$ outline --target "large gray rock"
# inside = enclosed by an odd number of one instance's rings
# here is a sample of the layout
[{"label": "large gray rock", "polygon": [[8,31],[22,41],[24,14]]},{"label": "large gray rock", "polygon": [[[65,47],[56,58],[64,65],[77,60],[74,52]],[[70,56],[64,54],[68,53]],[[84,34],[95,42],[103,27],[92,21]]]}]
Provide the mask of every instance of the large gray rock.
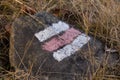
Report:
[{"label": "large gray rock", "polygon": [[[92,74],[94,72],[98,69],[103,62],[105,58],[104,46],[100,41],[95,39],[91,36],[90,36],[91,38],[88,44],[84,45],[81,50],[77,51],[76,53],[70,56],[59,62],[54,59],[51,52],[47,52],[47,51],[41,49],[41,45],[44,44],[39,42],[39,40],[33,35],[37,32],[44,29],[46,26],[50,26],[52,23],[56,23],[60,20],[58,19],[52,15],[45,12],[42,12],[35,15],[33,16],[36,18],[33,18],[29,16],[22,17],[16,20],[13,25],[12,27],[10,45],[10,61],[12,66],[16,68],[14,69],[21,69],[27,72],[31,71],[31,75],[38,76],[45,76],[49,77],[45,80],[73,80],[82,79],[83,77],[87,77],[89,78]],[[45,26],[40,24],[41,22],[45,24]],[[112,59],[114,60],[113,56],[112,58],[111,56],[110,60]]]}]

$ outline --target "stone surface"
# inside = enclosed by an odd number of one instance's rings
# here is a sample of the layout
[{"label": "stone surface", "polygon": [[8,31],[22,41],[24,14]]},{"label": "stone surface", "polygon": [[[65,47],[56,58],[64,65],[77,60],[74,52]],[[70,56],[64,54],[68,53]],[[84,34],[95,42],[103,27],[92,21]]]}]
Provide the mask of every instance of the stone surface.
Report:
[{"label": "stone surface", "polygon": [[[45,43],[40,42],[35,36],[34,34],[45,29],[46,28],[34,19],[29,16],[23,16],[25,17],[17,18],[12,27],[11,33],[10,48],[10,61],[12,66],[16,68],[14,69],[18,69],[18,68],[23,70],[26,72],[31,72],[31,75],[37,76],[40,75],[47,76],[47,80],[78,80],[75,78],[79,78],[77,79],[82,80],[83,77],[87,77],[89,78],[92,74],[98,67],[104,63],[104,59],[106,58],[104,50],[104,45],[98,40],[97,40],[91,36],[90,37],[90,41],[85,45],[78,51],[74,54],[66,58],[59,62],[54,59],[53,57],[53,53],[42,49],[42,47],[41,46]],[[45,12],[42,12],[35,15],[34,16],[39,20],[47,26],[51,26],[53,22],[54,23],[56,23],[60,20],[58,19],[52,15]],[[115,59],[115,57],[111,57],[108,61],[111,63],[110,61]],[[49,39],[44,42],[51,40]],[[53,36],[56,37],[58,36]]]}]

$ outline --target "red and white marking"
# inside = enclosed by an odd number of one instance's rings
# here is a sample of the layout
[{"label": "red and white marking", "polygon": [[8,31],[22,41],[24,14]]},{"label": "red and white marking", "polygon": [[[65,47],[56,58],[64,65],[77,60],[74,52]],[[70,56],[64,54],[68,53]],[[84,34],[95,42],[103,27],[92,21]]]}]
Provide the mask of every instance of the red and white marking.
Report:
[{"label": "red and white marking", "polygon": [[[68,57],[75,53],[76,51],[80,50],[80,48],[84,46],[90,39],[90,37],[83,33],[82,33],[79,31],[73,28],[70,28],[69,30],[69,25],[63,22],[59,21],[58,23],[53,23],[52,26],[50,26],[42,31],[41,31],[37,33],[35,33],[35,35],[41,43],[42,42],[43,42],[48,39],[56,35],[58,36],[51,39],[47,42],[45,42],[42,46],[43,49],[50,52],[53,52],[53,57],[58,61],[62,61],[63,59]],[[60,37],[59,35],[62,31],[63,33]],[[62,47],[64,48],[61,48]],[[60,48],[62,49],[59,49]],[[58,49],[60,50],[57,50]]]},{"label": "red and white marking", "polygon": [[42,42],[52,37],[53,36],[57,35],[58,34],[63,31],[67,31],[65,30],[69,29],[69,25],[63,22],[59,21],[58,23],[53,23],[52,26],[50,26],[45,29],[44,30],[37,33],[35,33],[35,35],[38,39],[41,43]]},{"label": "red and white marking", "polygon": [[52,51],[56,50],[61,47],[72,42],[81,32],[80,32],[77,30],[73,28],[71,28],[67,30],[63,35],[59,36],[56,37],[47,42],[43,45],[42,46],[43,49],[51,52]]},{"label": "red and white marking", "polygon": [[90,37],[89,37],[84,34],[82,34],[78,36],[72,43],[67,45],[61,49],[56,51],[57,52],[53,52],[53,56],[57,61],[61,61],[65,58],[72,55],[73,54],[77,51],[90,40]]}]

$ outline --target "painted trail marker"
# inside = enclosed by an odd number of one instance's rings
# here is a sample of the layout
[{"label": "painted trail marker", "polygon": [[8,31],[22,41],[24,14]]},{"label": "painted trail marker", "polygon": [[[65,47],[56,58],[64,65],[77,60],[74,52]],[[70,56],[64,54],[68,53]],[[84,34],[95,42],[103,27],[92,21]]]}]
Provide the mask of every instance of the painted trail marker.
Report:
[{"label": "painted trail marker", "polygon": [[80,34],[82,33],[77,30],[73,28],[69,28],[71,29],[66,30],[63,35],[59,36],[56,37],[47,42],[43,45],[42,44],[43,49],[51,52],[52,51],[56,50],[61,47],[72,42],[74,39],[75,38]]},{"label": "painted trail marker", "polygon": [[86,44],[90,39],[90,37],[85,35],[86,34],[82,34],[80,35],[75,39],[74,40],[71,44],[67,45],[61,49],[56,51],[56,52],[53,53],[53,56],[57,61],[61,61],[65,58],[70,56],[80,49],[80,48]]},{"label": "painted trail marker", "polygon": [[42,42],[50,38],[51,37],[56,35],[63,31],[67,31],[65,30],[69,29],[69,25],[61,21],[57,22],[59,23],[53,23],[52,26],[50,26],[42,31],[39,32],[34,35],[39,39],[40,42]]},{"label": "painted trail marker", "polygon": [[[81,32],[73,28],[71,28],[69,29],[69,25],[63,22],[59,21],[58,23],[53,23],[52,26],[49,27],[45,29],[44,30],[39,32],[40,32],[35,34],[36,37],[37,37],[38,39],[41,42],[45,41],[46,40],[50,38],[53,36],[57,35],[57,37],[50,39],[50,41],[44,43],[44,45],[42,45],[42,47],[44,50],[50,51],[50,52],[55,51],[55,52],[53,52],[53,56],[57,61],[62,61],[64,58],[68,57],[73,54],[77,51],[83,46],[90,40],[90,37],[82,33],[81,35]],[[63,35],[59,36],[59,33],[60,33],[64,31]],[[62,49],[59,49],[60,47],[63,47]],[[64,45],[65,47],[63,47]],[[57,50],[58,48],[59,50]],[[57,51],[55,51],[56,49]],[[76,38],[76,37],[78,37]],[[67,45],[67,44],[69,44]]]}]

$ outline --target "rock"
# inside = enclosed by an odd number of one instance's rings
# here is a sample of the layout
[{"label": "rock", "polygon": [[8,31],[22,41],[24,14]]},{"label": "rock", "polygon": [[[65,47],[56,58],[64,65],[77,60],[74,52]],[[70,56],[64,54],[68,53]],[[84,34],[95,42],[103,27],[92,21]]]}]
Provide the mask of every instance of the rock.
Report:
[{"label": "rock", "polygon": [[[70,55],[69,56],[64,58],[65,59],[60,59],[60,61],[56,61],[58,60],[54,58],[53,53],[57,50],[52,51],[52,52],[44,50],[41,46],[47,42],[48,42],[52,39],[51,38],[59,38],[58,35],[53,35],[52,37],[44,41],[39,39],[34,35],[40,31],[42,31],[48,27],[46,26],[52,26],[53,23],[57,24],[60,20],[50,14],[45,12],[42,12],[35,15],[34,14],[35,19],[29,16],[26,16],[18,18],[13,24],[11,32],[10,49],[10,61],[12,66],[16,68],[14,69],[20,69],[25,71],[26,72],[31,72],[31,75],[37,76],[40,75],[46,76],[48,77],[47,80],[73,80],[79,77],[79,80],[83,78],[81,77],[88,77],[88,78],[92,75],[93,71],[94,73],[99,66],[100,65],[102,65],[102,63],[105,57],[104,46],[104,44],[98,40],[94,39],[91,35],[89,42],[83,46],[79,50],[75,48],[76,49],[75,54],[70,53]],[[60,49],[64,48],[64,47],[67,43],[66,44],[59,48]],[[65,32],[63,31],[60,33],[59,34],[61,35]],[[49,32],[50,35],[54,34],[54,31],[53,33]],[[46,35],[48,33],[44,33],[42,36]],[[55,28],[58,32],[60,31],[58,28],[58,30]],[[79,43],[74,45],[78,45],[79,47]],[[75,28],[76,29],[79,31],[79,29]],[[55,44],[54,42],[53,46]],[[43,24],[40,23],[42,22]],[[81,30],[80,32],[82,32]],[[38,35],[40,35],[39,33]],[[66,41],[65,39],[64,41]],[[43,25],[44,24],[46,25]],[[63,54],[64,56],[64,53]]]}]

